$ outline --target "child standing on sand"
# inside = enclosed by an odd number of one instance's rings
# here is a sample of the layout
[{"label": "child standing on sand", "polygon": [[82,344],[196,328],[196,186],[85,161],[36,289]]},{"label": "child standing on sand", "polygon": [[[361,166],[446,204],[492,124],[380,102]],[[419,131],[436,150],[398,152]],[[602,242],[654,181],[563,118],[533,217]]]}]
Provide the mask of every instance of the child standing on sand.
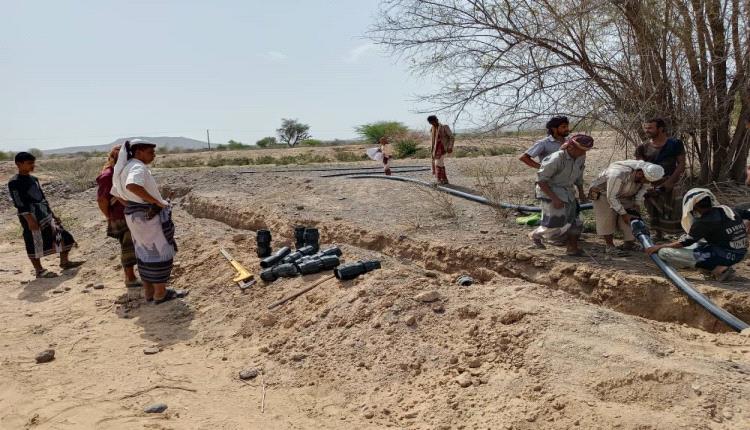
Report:
[{"label": "child standing on sand", "polygon": [[387,176],[391,176],[390,161],[393,156],[393,150],[391,145],[386,137],[381,137],[379,141],[379,152],[382,153],[384,170],[384,174]]}]

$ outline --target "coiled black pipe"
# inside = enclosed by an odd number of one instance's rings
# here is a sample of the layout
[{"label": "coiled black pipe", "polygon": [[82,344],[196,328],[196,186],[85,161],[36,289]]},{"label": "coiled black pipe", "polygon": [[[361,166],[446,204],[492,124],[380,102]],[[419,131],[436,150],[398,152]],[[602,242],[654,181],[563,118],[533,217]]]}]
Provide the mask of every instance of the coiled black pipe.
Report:
[{"label": "coiled black pipe", "polygon": [[[351,172],[328,174],[320,175],[321,178],[337,177],[344,176],[348,176],[369,175],[373,173],[369,171],[364,171],[362,172]],[[415,172],[428,171],[431,169],[428,167],[423,167],[419,168],[412,168],[408,169],[392,168],[392,173],[408,173]]]},{"label": "coiled black pipe", "polygon": [[[676,287],[694,301],[705,309],[715,317],[733,329],[739,332],[750,327],[748,324],[718,306],[692,287],[677,271],[665,262],[654,252],[650,257],[658,267]],[[639,219],[631,221],[631,226],[634,235],[645,249],[654,245],[650,238],[650,234],[644,222]]]},{"label": "coiled black pipe", "polygon": [[[369,175],[348,176],[348,179],[384,179],[414,183],[420,185],[425,186],[462,198],[482,204],[490,206],[498,206],[502,208],[519,210],[525,212],[541,212],[541,207],[532,206],[518,205],[500,202],[501,203],[492,203],[486,198],[457,190],[448,187],[432,184],[428,182],[412,178],[397,176]],[[593,207],[591,203],[587,203],[580,206],[580,210],[587,210]]]}]

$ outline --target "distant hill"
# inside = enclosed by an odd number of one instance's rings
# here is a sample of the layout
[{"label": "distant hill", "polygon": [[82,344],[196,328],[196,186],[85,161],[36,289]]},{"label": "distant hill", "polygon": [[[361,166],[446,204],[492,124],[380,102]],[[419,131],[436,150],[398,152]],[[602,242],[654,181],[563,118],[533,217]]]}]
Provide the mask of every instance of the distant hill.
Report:
[{"label": "distant hill", "polygon": [[128,140],[137,138],[146,140],[154,143],[158,145],[157,149],[160,148],[172,148],[179,147],[185,149],[207,149],[208,145],[206,142],[194,139],[183,137],[143,137],[139,136],[135,137],[120,138],[108,144],[98,145],[69,147],[42,151],[46,154],[70,154],[80,152],[89,152],[96,151],[107,152],[114,144],[121,144]]}]

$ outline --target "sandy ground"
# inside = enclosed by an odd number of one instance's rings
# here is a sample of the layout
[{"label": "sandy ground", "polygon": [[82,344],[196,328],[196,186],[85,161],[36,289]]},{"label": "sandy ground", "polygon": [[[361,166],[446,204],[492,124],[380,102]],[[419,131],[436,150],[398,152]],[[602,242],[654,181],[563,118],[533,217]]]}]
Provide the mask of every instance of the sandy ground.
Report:
[{"label": "sandy ground", "polygon": [[[191,290],[188,298],[160,305],[118,305],[123,292],[115,243],[104,235],[104,223],[95,208],[93,189],[77,194],[51,194],[50,199],[80,244],[73,256],[88,260],[84,266],[53,280],[33,280],[13,211],[3,211],[0,251],[0,311],[5,322],[0,327],[0,428],[77,429],[83,428],[220,429],[276,428],[561,429],[746,429],[750,420],[750,338],[732,332],[679,294],[642,255],[603,262],[598,239],[585,235],[586,259],[566,258],[557,247],[541,252],[526,251],[525,230],[491,209],[401,184],[363,179],[320,178],[317,172],[242,174],[239,168],[165,169],[156,173],[175,206],[179,251],[173,286]],[[383,268],[350,282],[329,281],[307,294],[270,312],[266,305],[324,275],[276,281],[242,293],[231,283],[232,271],[217,251],[222,245],[251,270],[257,270],[253,232],[260,227],[273,230],[275,248],[290,242],[294,224],[317,225],[323,242],[341,245],[346,259],[382,258]],[[475,188],[483,169],[503,173],[499,179],[518,202],[529,200],[530,172],[509,163],[510,157],[449,160],[449,174],[458,187]],[[724,285],[700,280],[696,273],[684,273],[701,291],[745,320],[750,320],[750,290],[747,266],[742,265],[739,279]],[[56,350],[55,361],[36,365],[34,355],[48,347]],[[470,273],[478,282],[468,288],[455,285],[457,275]],[[159,401],[169,406],[163,414],[144,414],[143,408]],[[237,372],[254,367],[260,374],[243,382]],[[418,294],[435,291],[438,299],[428,303],[417,300]],[[607,160],[591,157],[592,171]],[[146,356],[144,348],[157,346],[160,352]],[[56,262],[50,258],[44,263],[57,272]]]}]

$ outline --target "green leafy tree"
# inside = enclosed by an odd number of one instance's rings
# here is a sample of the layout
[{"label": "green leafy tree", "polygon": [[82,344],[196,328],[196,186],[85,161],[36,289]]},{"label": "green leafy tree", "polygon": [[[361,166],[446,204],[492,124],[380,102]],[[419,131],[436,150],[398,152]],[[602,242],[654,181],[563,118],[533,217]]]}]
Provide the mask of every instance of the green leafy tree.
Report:
[{"label": "green leafy tree", "polygon": [[256,142],[256,146],[260,147],[261,148],[265,148],[269,146],[272,146],[277,144],[277,140],[275,137],[269,136],[270,137],[265,137],[261,139]]},{"label": "green leafy tree", "polygon": [[376,144],[383,137],[387,137],[393,139],[403,136],[408,133],[409,130],[407,126],[400,122],[394,121],[381,121],[362,125],[355,127],[355,132],[371,143]]},{"label": "green leafy tree", "polygon": [[302,141],[309,139],[312,137],[309,132],[310,126],[302,123],[295,119],[282,119],[281,127],[277,129],[277,133],[281,141],[291,147],[295,146]]}]

